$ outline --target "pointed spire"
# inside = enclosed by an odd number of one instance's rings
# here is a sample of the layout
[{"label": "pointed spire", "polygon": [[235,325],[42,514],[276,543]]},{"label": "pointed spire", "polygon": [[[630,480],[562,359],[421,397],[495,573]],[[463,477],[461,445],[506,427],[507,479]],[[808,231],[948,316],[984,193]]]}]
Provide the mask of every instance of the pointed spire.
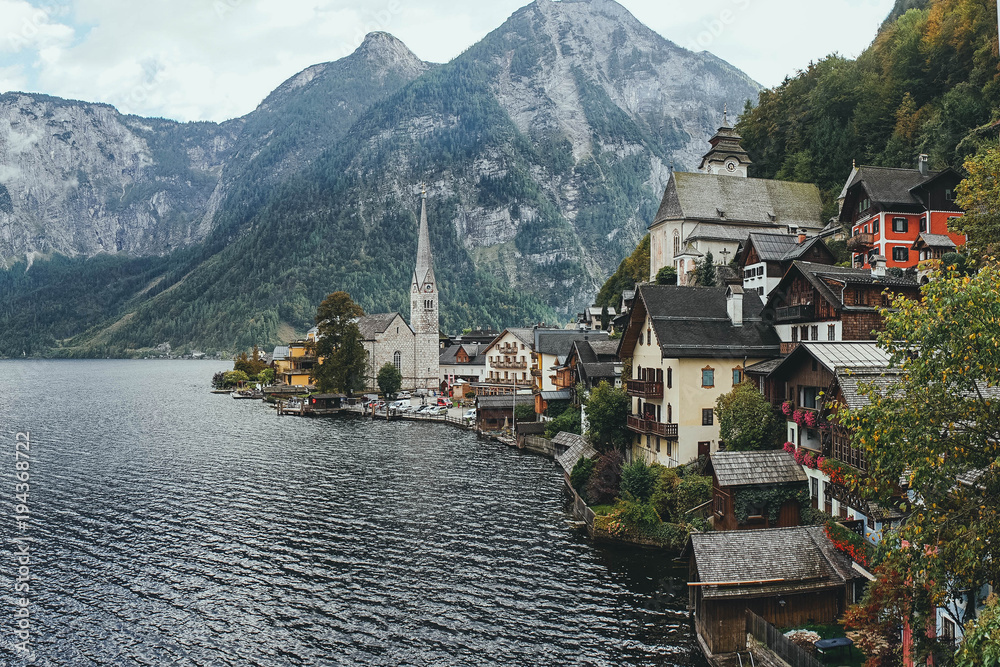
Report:
[{"label": "pointed spire", "polygon": [[422,185],[421,210],[418,237],[418,244],[416,262],[413,281],[415,286],[422,290],[427,283],[434,283],[434,278],[432,264],[432,258],[427,219],[426,206],[426,189]]},{"label": "pointed spire", "polygon": [[726,101],[724,104],[724,111],[723,126],[725,127],[729,127],[728,122],[728,104]]}]

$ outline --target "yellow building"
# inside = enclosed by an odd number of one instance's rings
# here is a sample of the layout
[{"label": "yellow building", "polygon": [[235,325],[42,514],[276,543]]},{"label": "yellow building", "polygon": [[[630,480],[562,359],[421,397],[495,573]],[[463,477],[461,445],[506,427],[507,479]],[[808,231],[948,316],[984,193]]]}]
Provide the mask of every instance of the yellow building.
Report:
[{"label": "yellow building", "polygon": [[320,361],[315,354],[315,346],[317,331],[315,327],[307,333],[306,338],[295,341],[285,346],[276,346],[272,354],[272,360],[275,370],[276,381],[292,386],[310,387],[314,384],[311,375],[312,370]]},{"label": "yellow building", "polygon": [[744,294],[741,287],[696,287],[641,285],[638,289],[628,325],[620,343],[619,354],[624,363],[623,377],[631,400],[628,427],[632,434],[631,457],[675,467],[720,449],[718,422],[714,410],[718,397],[728,392],[743,379],[743,370],[747,365],[780,356],[780,341],[773,328],[762,320],[763,304],[755,291]]}]

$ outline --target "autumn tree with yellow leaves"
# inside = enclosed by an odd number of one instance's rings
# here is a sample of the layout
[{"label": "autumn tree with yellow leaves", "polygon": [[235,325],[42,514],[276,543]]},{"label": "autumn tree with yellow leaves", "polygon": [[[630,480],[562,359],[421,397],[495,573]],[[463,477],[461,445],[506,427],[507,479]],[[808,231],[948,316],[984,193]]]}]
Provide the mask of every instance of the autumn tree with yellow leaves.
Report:
[{"label": "autumn tree with yellow leaves", "polygon": [[[901,481],[909,492],[903,509],[911,513],[899,531],[899,548],[888,553],[884,566],[894,570],[909,587],[930,594],[913,614],[979,595],[984,584],[1000,585],[1000,396],[1000,267],[986,262],[973,277],[948,272],[922,287],[922,301],[896,298],[884,312],[885,328],[878,341],[892,356],[892,364],[904,371],[900,381],[888,390],[868,387],[869,406],[839,414],[839,420],[853,432],[853,444],[865,452],[868,468],[862,491],[885,503],[898,496]],[[977,604],[968,604],[961,623],[975,618]]]}]

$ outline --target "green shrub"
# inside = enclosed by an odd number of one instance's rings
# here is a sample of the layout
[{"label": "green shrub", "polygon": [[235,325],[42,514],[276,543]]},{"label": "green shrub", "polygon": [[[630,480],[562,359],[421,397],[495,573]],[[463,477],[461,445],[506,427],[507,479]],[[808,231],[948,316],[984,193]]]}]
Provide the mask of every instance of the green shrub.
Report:
[{"label": "green shrub", "polygon": [[581,434],[582,430],[581,416],[579,408],[570,405],[561,415],[551,421],[547,422],[545,430],[545,437],[551,439],[560,432],[568,432],[577,434]]},{"label": "green shrub", "polygon": [[620,489],[622,497],[630,497],[645,503],[650,499],[656,479],[656,475],[651,467],[642,460],[635,460],[622,468]]},{"label": "green shrub", "polygon": [[223,381],[223,388],[228,388],[237,386],[241,382],[245,382],[249,381],[248,375],[242,371],[230,371],[225,373]]},{"label": "green shrub", "polygon": [[673,517],[673,508],[675,500],[675,491],[681,480],[678,468],[669,468],[655,463],[651,468],[655,476],[650,502],[659,515],[666,520]]},{"label": "green shrub", "polygon": [[596,465],[596,460],[582,457],[575,463],[570,475],[570,481],[573,488],[585,498],[585,488],[590,480]]},{"label": "green shrub", "polygon": [[687,475],[681,480],[676,489],[674,506],[675,510],[674,517],[680,521],[686,512],[711,500],[713,483],[712,477],[699,475]]},{"label": "green shrub", "polygon": [[520,404],[516,404],[514,410],[514,414],[516,421],[520,422],[535,421],[536,416],[533,404],[527,404],[524,403]]}]

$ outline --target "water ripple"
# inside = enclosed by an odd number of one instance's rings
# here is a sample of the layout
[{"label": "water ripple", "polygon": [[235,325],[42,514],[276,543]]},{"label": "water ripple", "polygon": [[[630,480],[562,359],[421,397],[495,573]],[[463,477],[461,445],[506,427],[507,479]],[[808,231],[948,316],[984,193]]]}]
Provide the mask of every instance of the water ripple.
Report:
[{"label": "water ripple", "polygon": [[[596,548],[569,527],[561,476],[550,462],[436,425],[280,418],[259,403],[208,394],[204,383],[220,365],[202,362],[42,362],[0,361],[0,398],[3,494],[13,492],[13,432],[32,430],[31,503],[35,561],[31,595],[37,665],[573,665],[697,665],[685,605],[684,567],[660,555]],[[5,636],[0,645],[5,664],[19,664]],[[8,544],[12,529],[6,517],[0,523]],[[4,609],[12,609],[8,584],[3,597]],[[0,567],[10,581],[10,559]],[[0,620],[8,632],[13,618]]]}]

